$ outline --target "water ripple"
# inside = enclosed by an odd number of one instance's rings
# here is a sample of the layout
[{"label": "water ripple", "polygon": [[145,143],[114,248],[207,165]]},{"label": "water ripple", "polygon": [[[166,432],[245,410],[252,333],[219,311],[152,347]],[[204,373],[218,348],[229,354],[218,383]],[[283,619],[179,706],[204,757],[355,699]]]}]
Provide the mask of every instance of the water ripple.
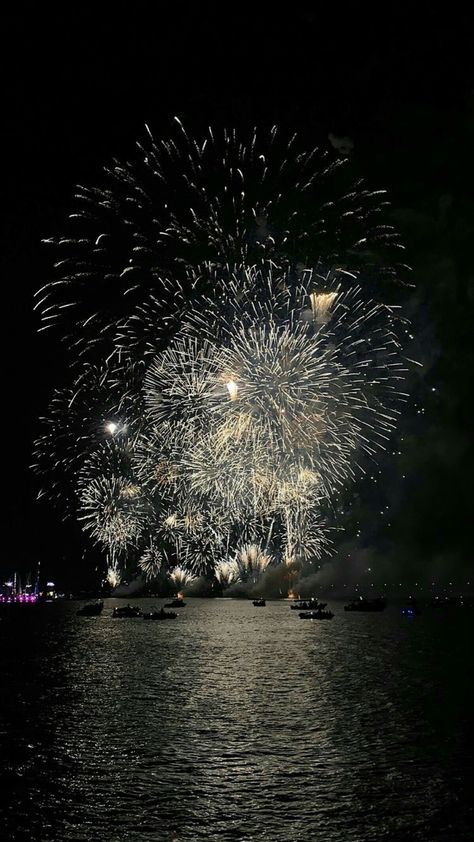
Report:
[{"label": "water ripple", "polygon": [[1,623],[4,688],[0,734],[4,803],[0,815],[6,829],[2,839],[120,842],[167,840],[267,840],[289,842],[303,838],[339,842],[355,840],[466,840],[472,816],[467,793],[464,746],[471,726],[467,634],[462,616],[447,627],[426,613],[411,624],[393,608],[380,615],[348,615],[336,604],[332,623],[301,622],[284,602],[269,602],[263,611],[241,601],[191,599],[174,623],[111,619],[112,599],[99,618],[78,618],[75,604],[60,604],[14,614]]}]

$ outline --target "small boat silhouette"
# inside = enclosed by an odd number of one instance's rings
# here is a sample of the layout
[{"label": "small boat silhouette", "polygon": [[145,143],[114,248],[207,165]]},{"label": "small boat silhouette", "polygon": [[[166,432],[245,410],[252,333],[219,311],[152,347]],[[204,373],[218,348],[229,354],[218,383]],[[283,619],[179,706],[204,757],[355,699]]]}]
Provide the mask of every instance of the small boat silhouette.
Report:
[{"label": "small boat silhouette", "polygon": [[149,620],[153,621],[158,620],[175,619],[178,615],[174,612],[166,612],[162,607],[159,611],[155,611],[151,612],[143,613],[143,620]]},{"label": "small boat silhouette", "polygon": [[103,609],[104,605],[103,601],[98,601],[96,602],[87,604],[78,609],[79,610],[75,613],[79,616],[97,616],[101,614]]}]

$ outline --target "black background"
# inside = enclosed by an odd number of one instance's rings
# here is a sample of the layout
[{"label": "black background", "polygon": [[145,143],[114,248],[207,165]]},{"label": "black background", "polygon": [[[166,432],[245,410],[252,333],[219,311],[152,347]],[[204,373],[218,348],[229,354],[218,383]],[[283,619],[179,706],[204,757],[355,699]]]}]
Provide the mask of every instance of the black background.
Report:
[{"label": "black background", "polygon": [[[400,458],[386,458],[378,487],[362,482],[341,522],[346,526],[339,555],[355,557],[362,568],[371,558],[389,557],[393,577],[469,579],[471,471],[468,464],[471,423],[469,376],[472,365],[472,250],[474,219],[472,202],[473,102],[472,18],[468,12],[435,10],[430,3],[417,4],[416,11],[379,6],[377,12],[312,5],[309,11],[258,5],[251,11],[191,9],[180,3],[114,3],[62,8],[32,3],[3,13],[2,108],[4,143],[2,162],[3,418],[4,488],[3,575],[33,567],[40,558],[44,569],[66,586],[77,583],[83,540],[75,525],[61,525],[56,514],[34,501],[37,482],[28,469],[39,414],[45,410],[52,389],[62,375],[59,345],[36,334],[39,324],[32,311],[32,293],[48,279],[50,257],[40,238],[60,233],[77,183],[94,184],[112,156],[131,158],[146,121],[157,135],[168,132],[172,115],[179,114],[191,133],[210,124],[234,126],[278,124],[299,131],[310,144],[327,143],[328,133],[350,136],[354,143],[354,164],[371,186],[389,188],[395,220],[402,230],[416,288],[413,317],[425,366],[399,433],[404,442]],[[391,512],[390,529],[377,513],[388,502]],[[355,523],[360,524],[361,538],[355,541]]]}]

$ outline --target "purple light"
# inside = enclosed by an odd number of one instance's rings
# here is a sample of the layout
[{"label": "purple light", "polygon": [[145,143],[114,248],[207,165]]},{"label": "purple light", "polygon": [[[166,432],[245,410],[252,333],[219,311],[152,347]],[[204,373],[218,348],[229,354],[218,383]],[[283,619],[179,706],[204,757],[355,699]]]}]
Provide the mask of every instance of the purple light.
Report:
[{"label": "purple light", "polygon": [[2,594],[0,597],[0,603],[5,604],[12,604],[10,603],[23,604],[27,603],[29,604],[37,602],[37,595],[33,594],[18,594],[9,596]]}]

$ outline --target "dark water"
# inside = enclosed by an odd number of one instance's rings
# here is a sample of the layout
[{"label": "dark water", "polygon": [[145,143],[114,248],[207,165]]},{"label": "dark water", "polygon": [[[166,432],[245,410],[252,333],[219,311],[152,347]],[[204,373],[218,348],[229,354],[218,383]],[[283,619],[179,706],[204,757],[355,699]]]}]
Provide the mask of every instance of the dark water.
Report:
[{"label": "dark water", "polygon": [[18,607],[0,622],[2,717],[0,735],[1,779],[0,840],[8,840],[212,840],[330,840],[336,842],[364,840],[466,840],[473,826],[468,789],[472,760],[467,748],[472,720],[470,649],[472,611],[423,615],[413,620],[403,618],[394,607],[379,615],[345,614],[337,604],[332,622],[302,622],[284,601],[258,609],[243,601],[193,599],[175,621],[162,623],[111,619],[111,599],[100,618],[76,617],[77,603]]}]

